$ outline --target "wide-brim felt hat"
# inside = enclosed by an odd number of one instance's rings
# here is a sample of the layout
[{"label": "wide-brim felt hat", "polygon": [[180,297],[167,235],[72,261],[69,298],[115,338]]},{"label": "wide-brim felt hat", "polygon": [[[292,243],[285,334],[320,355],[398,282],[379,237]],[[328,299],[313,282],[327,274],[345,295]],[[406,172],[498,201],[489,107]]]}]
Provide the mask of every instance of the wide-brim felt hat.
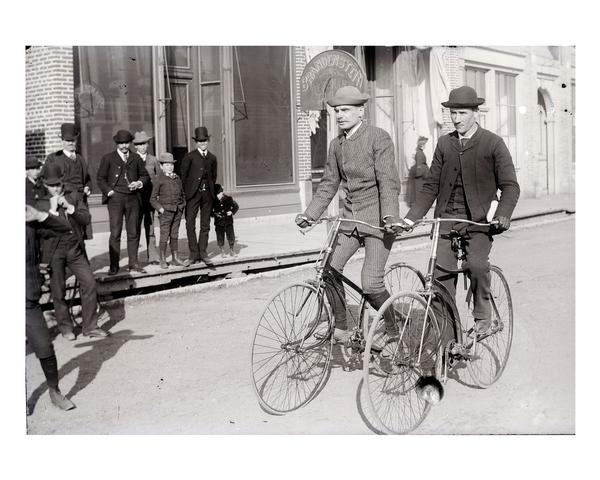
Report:
[{"label": "wide-brim felt hat", "polygon": [[63,140],[70,141],[76,140],[80,133],[78,129],[75,124],[71,123],[63,123],[60,128],[61,130],[61,137]]},{"label": "wide-brim felt hat", "polygon": [[43,178],[43,183],[47,185],[57,185],[62,183],[63,179],[62,172],[58,165],[54,164],[49,164],[45,170]]},{"label": "wide-brim felt hat", "polygon": [[146,132],[142,130],[141,132],[135,132],[132,142],[134,143],[132,144],[141,144],[148,143],[151,139],[153,137],[149,137],[146,133]]},{"label": "wide-brim felt hat", "polygon": [[352,86],[345,86],[338,89],[333,97],[331,97],[327,100],[327,104],[333,107],[344,105],[351,105],[355,106],[362,105],[370,99],[370,95],[362,92],[356,87]]},{"label": "wide-brim felt hat", "polygon": [[29,169],[40,168],[42,165],[38,158],[32,155],[27,155],[26,158],[26,169]]},{"label": "wide-brim felt hat", "polygon": [[449,100],[440,104],[447,108],[473,108],[477,107],[485,102],[485,99],[478,97],[476,92],[473,88],[466,86],[462,86],[451,91],[449,95]]},{"label": "wide-brim felt hat", "polygon": [[120,130],[113,136],[113,140],[117,143],[128,143],[132,141],[133,139],[133,135],[127,130]]},{"label": "wide-brim felt hat", "polygon": [[159,160],[160,163],[174,163],[177,161],[173,156],[171,153],[165,152],[160,155],[158,160]]},{"label": "wide-brim felt hat", "polygon": [[196,141],[204,141],[209,140],[210,136],[206,127],[203,126],[195,128],[193,139]]}]

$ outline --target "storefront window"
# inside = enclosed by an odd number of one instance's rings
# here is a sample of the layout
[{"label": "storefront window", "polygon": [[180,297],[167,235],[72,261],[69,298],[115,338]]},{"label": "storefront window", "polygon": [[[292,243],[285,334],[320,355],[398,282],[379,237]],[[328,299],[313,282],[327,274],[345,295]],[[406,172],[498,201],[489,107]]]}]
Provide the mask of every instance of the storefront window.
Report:
[{"label": "storefront window", "polygon": [[293,183],[292,127],[291,122],[290,59],[289,47],[233,47],[233,61],[236,182],[238,186]]},{"label": "storefront window", "polygon": [[[99,193],[96,183],[96,173],[102,156],[116,148],[112,138],[118,129],[126,129],[132,132],[144,130],[149,136],[154,136],[152,86],[152,62],[151,47],[109,46],[93,46],[89,47],[74,47],[75,118],[81,129],[80,148],[82,154],[88,162],[95,193]],[[154,153],[152,142],[148,151]]]},{"label": "storefront window", "polygon": [[500,72],[496,72],[496,92],[497,122],[497,134],[503,138],[516,164],[516,92],[516,75]]}]

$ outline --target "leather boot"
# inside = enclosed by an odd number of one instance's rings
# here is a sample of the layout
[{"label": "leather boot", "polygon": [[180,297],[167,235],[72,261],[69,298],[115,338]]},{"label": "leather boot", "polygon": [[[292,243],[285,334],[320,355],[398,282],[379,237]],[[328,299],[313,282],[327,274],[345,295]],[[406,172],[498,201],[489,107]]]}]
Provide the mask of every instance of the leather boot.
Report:
[{"label": "leather boot", "polygon": [[160,245],[159,248],[159,256],[160,268],[163,269],[167,269],[168,265],[166,261],[166,245]]},{"label": "leather boot", "polygon": [[178,252],[172,245],[171,249],[172,255],[172,259],[171,264],[175,266],[185,267],[189,266],[189,264],[188,260],[183,260],[178,257]]},{"label": "leather boot", "polygon": [[62,410],[68,411],[76,408],[75,404],[68,399],[62,394],[58,388],[49,387],[49,394],[51,401],[54,405]]},{"label": "leather boot", "polygon": [[45,358],[39,360],[47,382],[50,398],[53,404],[62,410],[70,410],[76,408],[74,403],[67,399],[60,391],[58,385],[58,373],[57,360],[55,355]]}]

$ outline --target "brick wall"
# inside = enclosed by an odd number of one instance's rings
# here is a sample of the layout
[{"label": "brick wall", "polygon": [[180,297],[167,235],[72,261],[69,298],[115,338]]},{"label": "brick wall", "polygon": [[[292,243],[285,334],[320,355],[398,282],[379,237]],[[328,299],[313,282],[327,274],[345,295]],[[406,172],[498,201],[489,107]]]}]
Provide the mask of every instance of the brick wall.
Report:
[{"label": "brick wall", "polygon": [[295,100],[297,120],[297,139],[298,181],[311,181],[311,156],[310,129],[308,121],[307,113],[300,109],[300,80],[303,70],[306,65],[305,47],[294,47],[295,57],[295,68],[296,96]]},{"label": "brick wall", "polygon": [[60,148],[60,127],[61,123],[74,121],[73,51],[71,47],[33,46],[26,51],[25,77],[26,81],[26,153],[34,155],[42,160],[50,152]]},{"label": "brick wall", "polygon": [[[465,62],[459,55],[458,49],[455,47],[445,47],[444,58],[444,63],[449,80],[451,89],[457,88],[464,85],[464,70]],[[454,129],[453,123],[451,122],[449,109],[443,107],[443,120],[444,122],[441,133],[443,135],[453,131]]]}]

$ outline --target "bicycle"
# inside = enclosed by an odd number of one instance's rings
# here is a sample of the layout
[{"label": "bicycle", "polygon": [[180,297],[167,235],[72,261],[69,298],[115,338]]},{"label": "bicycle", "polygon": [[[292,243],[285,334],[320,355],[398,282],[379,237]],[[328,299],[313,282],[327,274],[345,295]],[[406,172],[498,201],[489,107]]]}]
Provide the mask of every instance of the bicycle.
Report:
[{"label": "bicycle", "polygon": [[[317,276],[313,279],[284,286],[273,294],[267,302],[256,327],[251,348],[252,382],[259,403],[264,410],[272,414],[284,414],[304,406],[317,396],[326,383],[332,354],[334,323],[332,304],[333,295],[340,295],[332,280],[337,280],[349,288],[345,290],[349,297],[359,301],[358,314],[349,339],[344,346],[357,356],[364,351],[366,334],[369,326],[370,307],[361,288],[331,266],[330,262],[342,224],[347,223],[360,224],[383,231],[385,229],[357,220],[334,217],[323,217],[311,223],[303,233],[325,221],[333,222],[315,265]],[[386,284],[402,285],[406,273],[416,275],[416,269],[402,264],[386,270]]]},{"label": "bicycle", "polygon": [[[492,327],[482,335],[468,327],[472,314],[460,315],[456,301],[442,284],[433,277],[436,264],[440,226],[442,222],[457,222],[480,226],[491,226],[462,219],[424,219],[416,223],[433,225],[432,246],[423,288],[396,293],[382,305],[368,332],[363,357],[363,383],[367,388],[370,407],[377,418],[381,429],[387,433],[407,433],[420,426],[432,407],[443,398],[443,385],[448,381],[448,373],[465,364],[476,387],[487,388],[499,379],[505,368],[512,342],[513,324],[512,301],[508,284],[500,268],[490,265],[491,283]],[[464,243],[465,235],[453,230],[450,235],[458,260],[462,262],[465,258]],[[394,337],[386,336],[383,317],[390,308],[397,322],[398,334]],[[462,267],[455,270],[441,269],[447,273],[464,275],[466,287],[467,274]],[[471,309],[471,294],[467,292],[467,312]],[[451,337],[446,343],[445,337]]]}]

